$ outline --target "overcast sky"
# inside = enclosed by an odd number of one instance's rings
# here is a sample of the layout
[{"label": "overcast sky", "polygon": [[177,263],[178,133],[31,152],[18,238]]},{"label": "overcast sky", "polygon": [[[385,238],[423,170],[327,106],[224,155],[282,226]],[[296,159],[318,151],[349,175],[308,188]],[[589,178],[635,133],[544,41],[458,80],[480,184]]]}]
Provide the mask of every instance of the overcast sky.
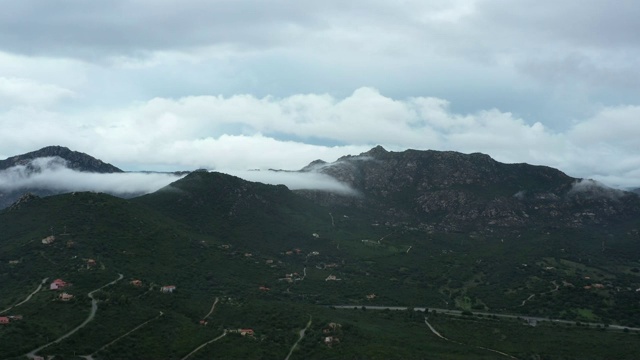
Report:
[{"label": "overcast sky", "polygon": [[242,170],[260,168],[299,169],[317,158],[332,161],[343,155],[357,154],[379,144],[390,150],[429,149],[487,153],[498,161],[540,164],[559,168],[571,176],[593,178],[613,186],[640,186],[640,15],[640,2],[632,0],[605,1],[601,0],[409,0],[381,1],[143,0],[88,1],[84,0],[0,1],[0,159],[56,144],[87,153],[126,170],[194,169],[199,167]]}]

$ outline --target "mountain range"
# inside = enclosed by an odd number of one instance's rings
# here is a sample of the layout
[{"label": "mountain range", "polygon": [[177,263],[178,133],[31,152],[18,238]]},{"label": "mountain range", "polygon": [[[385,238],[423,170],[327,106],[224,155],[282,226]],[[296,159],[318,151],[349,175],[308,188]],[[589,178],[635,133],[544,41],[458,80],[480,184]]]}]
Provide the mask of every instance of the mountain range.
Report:
[{"label": "mountain range", "polygon": [[[640,200],[637,194],[608,188],[591,180],[577,179],[549,167],[500,163],[483,154],[410,150],[394,153],[379,147],[329,163],[317,160],[293,174],[321,173],[343,183],[350,191],[290,190],[286,186],[257,183],[217,172],[194,171],[149,194],[125,198],[94,192],[23,195],[0,213],[0,316],[20,314],[22,319],[0,327],[0,355],[19,358],[28,353],[73,358],[78,354],[101,358],[183,358],[197,349],[196,358],[285,358],[290,349],[297,358],[401,358],[484,359],[503,358],[497,351],[520,359],[609,358],[632,359],[640,350],[635,332],[640,326]],[[53,147],[38,154],[79,171],[116,171],[114,166],[64,148]],[[394,306],[438,309],[426,319],[411,312],[368,311],[367,306]],[[3,161],[4,171],[39,163],[38,157],[26,154]],[[63,302],[59,291],[44,290],[54,278],[73,284],[63,291],[74,298]],[[250,340],[231,330],[249,328],[256,335]],[[355,310],[336,310],[336,305],[359,308]],[[447,341],[428,329],[434,325]],[[94,319],[88,317],[93,306],[98,309]],[[65,338],[78,324],[86,326]],[[561,321],[530,325],[551,318]],[[464,312],[464,316],[445,315],[452,311]],[[585,337],[595,346],[583,347]]]}]

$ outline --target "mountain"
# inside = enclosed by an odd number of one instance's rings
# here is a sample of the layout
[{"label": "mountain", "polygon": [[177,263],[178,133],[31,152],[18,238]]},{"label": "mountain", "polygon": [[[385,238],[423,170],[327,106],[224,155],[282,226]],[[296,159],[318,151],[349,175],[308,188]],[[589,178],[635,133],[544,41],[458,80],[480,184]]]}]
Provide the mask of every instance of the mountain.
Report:
[{"label": "mountain", "polygon": [[57,190],[44,186],[37,186],[35,187],[27,185],[21,186],[20,182],[37,174],[41,174],[47,170],[58,169],[68,169],[81,172],[94,173],[122,173],[122,170],[110,164],[106,163],[87,154],[71,150],[65,147],[57,146],[49,146],[39,150],[20,155],[13,156],[4,160],[0,160],[0,176],[3,172],[5,177],[11,179],[16,184],[9,188],[0,187],[0,209],[7,207],[24,195],[24,194],[31,193],[38,196],[48,196],[65,192],[62,190]]},{"label": "mountain", "polygon": [[[637,196],[570,177],[555,169],[519,164],[501,164],[484,155],[410,150],[398,153],[376,148],[357,156],[346,156],[331,164],[317,161],[303,170],[325,173],[351,185],[355,193],[349,196],[313,191],[291,191],[283,186],[266,185],[215,172],[196,171],[155,192],[128,200],[101,193],[77,192],[44,197],[28,196],[0,212],[0,316],[23,316],[0,326],[0,352],[4,358],[19,358],[39,347],[37,355],[67,358],[89,355],[94,359],[185,358],[195,350],[194,358],[285,358],[299,338],[300,330],[308,328],[291,356],[314,359],[377,358],[504,359],[492,349],[520,359],[634,359],[640,350],[635,327],[640,329],[640,245],[640,218],[636,214]],[[377,311],[363,306],[428,307],[429,314],[410,311]],[[75,297],[66,302],[60,298],[62,291],[47,290],[55,278],[72,284],[62,290]],[[253,329],[254,337],[239,335],[237,329]],[[85,322],[78,332],[51,344]],[[436,336],[428,326],[434,326],[448,341]],[[87,322],[91,308],[98,308],[94,319]],[[161,288],[173,284],[175,291],[164,293]],[[545,322],[549,317],[566,322]],[[584,347],[586,337],[592,346]]]},{"label": "mountain", "polygon": [[71,150],[65,147],[59,146],[49,146],[38,150],[24,154],[10,157],[4,160],[0,160],[0,170],[4,170],[18,165],[28,166],[34,160],[40,158],[57,157],[64,160],[68,168],[76,171],[102,173],[119,173],[124,171],[110,164],[106,163],[87,154]]},{"label": "mountain", "polygon": [[473,230],[478,231],[493,231],[501,229],[524,229],[534,226],[573,228],[605,225],[640,216],[640,200],[636,194],[609,188],[592,180],[573,178],[556,169],[526,164],[506,164],[498,162],[483,153],[465,154],[449,151],[424,151],[408,150],[401,152],[390,152],[379,146],[357,156],[345,156],[330,164],[322,161],[314,161],[300,171],[305,172],[317,172],[329,175],[347,184],[360,193],[361,197],[347,197],[313,191],[301,191],[300,193],[323,204],[332,205],[357,206],[376,213],[379,221],[385,223],[409,223],[420,228],[447,231]]}]

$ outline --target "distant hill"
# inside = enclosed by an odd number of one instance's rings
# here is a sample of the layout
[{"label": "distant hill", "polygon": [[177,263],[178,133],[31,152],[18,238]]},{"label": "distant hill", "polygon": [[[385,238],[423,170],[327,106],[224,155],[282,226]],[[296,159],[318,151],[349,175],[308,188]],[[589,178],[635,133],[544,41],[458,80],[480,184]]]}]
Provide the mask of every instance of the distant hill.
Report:
[{"label": "distant hill", "polygon": [[[106,163],[87,154],[71,150],[65,147],[57,146],[49,146],[39,150],[20,155],[13,156],[4,160],[0,160],[0,172],[22,167],[17,173],[11,175],[12,178],[19,177],[28,177],[34,174],[46,171],[48,167],[54,166],[67,168],[76,171],[92,173],[122,173],[122,170],[110,164]],[[38,196],[48,196],[60,193],[62,192],[48,188],[44,188],[23,186],[19,186],[8,189],[0,188],[0,209],[7,207],[24,195],[28,193],[32,193]]]},{"label": "distant hill", "polygon": [[[237,177],[216,172],[196,171],[156,192],[132,199],[132,202],[146,205],[167,216],[180,221],[205,234],[225,234],[224,236],[235,234],[234,242],[261,248],[260,240],[265,232],[278,237],[283,245],[296,246],[292,243],[302,238],[310,239],[318,223],[326,223],[327,211],[310,201],[295,194],[284,186],[265,185],[261,183],[249,182]],[[265,247],[273,249],[272,243]]]},{"label": "distant hill", "polygon": [[27,166],[33,160],[39,158],[54,157],[58,157],[66,161],[66,166],[71,169],[84,172],[107,173],[118,173],[124,171],[110,164],[106,163],[87,154],[71,150],[65,147],[59,146],[49,146],[35,151],[10,157],[4,160],[0,160],[0,171],[14,166],[21,165]]}]

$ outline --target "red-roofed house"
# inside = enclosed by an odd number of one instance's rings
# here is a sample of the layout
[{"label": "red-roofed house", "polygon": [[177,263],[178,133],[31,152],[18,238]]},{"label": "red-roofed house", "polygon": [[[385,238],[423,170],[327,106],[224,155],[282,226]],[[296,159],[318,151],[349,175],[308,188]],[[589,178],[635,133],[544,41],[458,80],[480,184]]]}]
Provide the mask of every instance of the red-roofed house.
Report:
[{"label": "red-roofed house", "polygon": [[239,329],[239,333],[243,336],[254,336],[254,333],[253,329]]},{"label": "red-roofed house", "polygon": [[8,317],[0,317],[0,324],[7,324],[11,321],[10,320]]},{"label": "red-roofed house", "polygon": [[69,286],[67,285],[70,285],[61,279],[55,279],[50,285],[50,290],[57,290]]}]

